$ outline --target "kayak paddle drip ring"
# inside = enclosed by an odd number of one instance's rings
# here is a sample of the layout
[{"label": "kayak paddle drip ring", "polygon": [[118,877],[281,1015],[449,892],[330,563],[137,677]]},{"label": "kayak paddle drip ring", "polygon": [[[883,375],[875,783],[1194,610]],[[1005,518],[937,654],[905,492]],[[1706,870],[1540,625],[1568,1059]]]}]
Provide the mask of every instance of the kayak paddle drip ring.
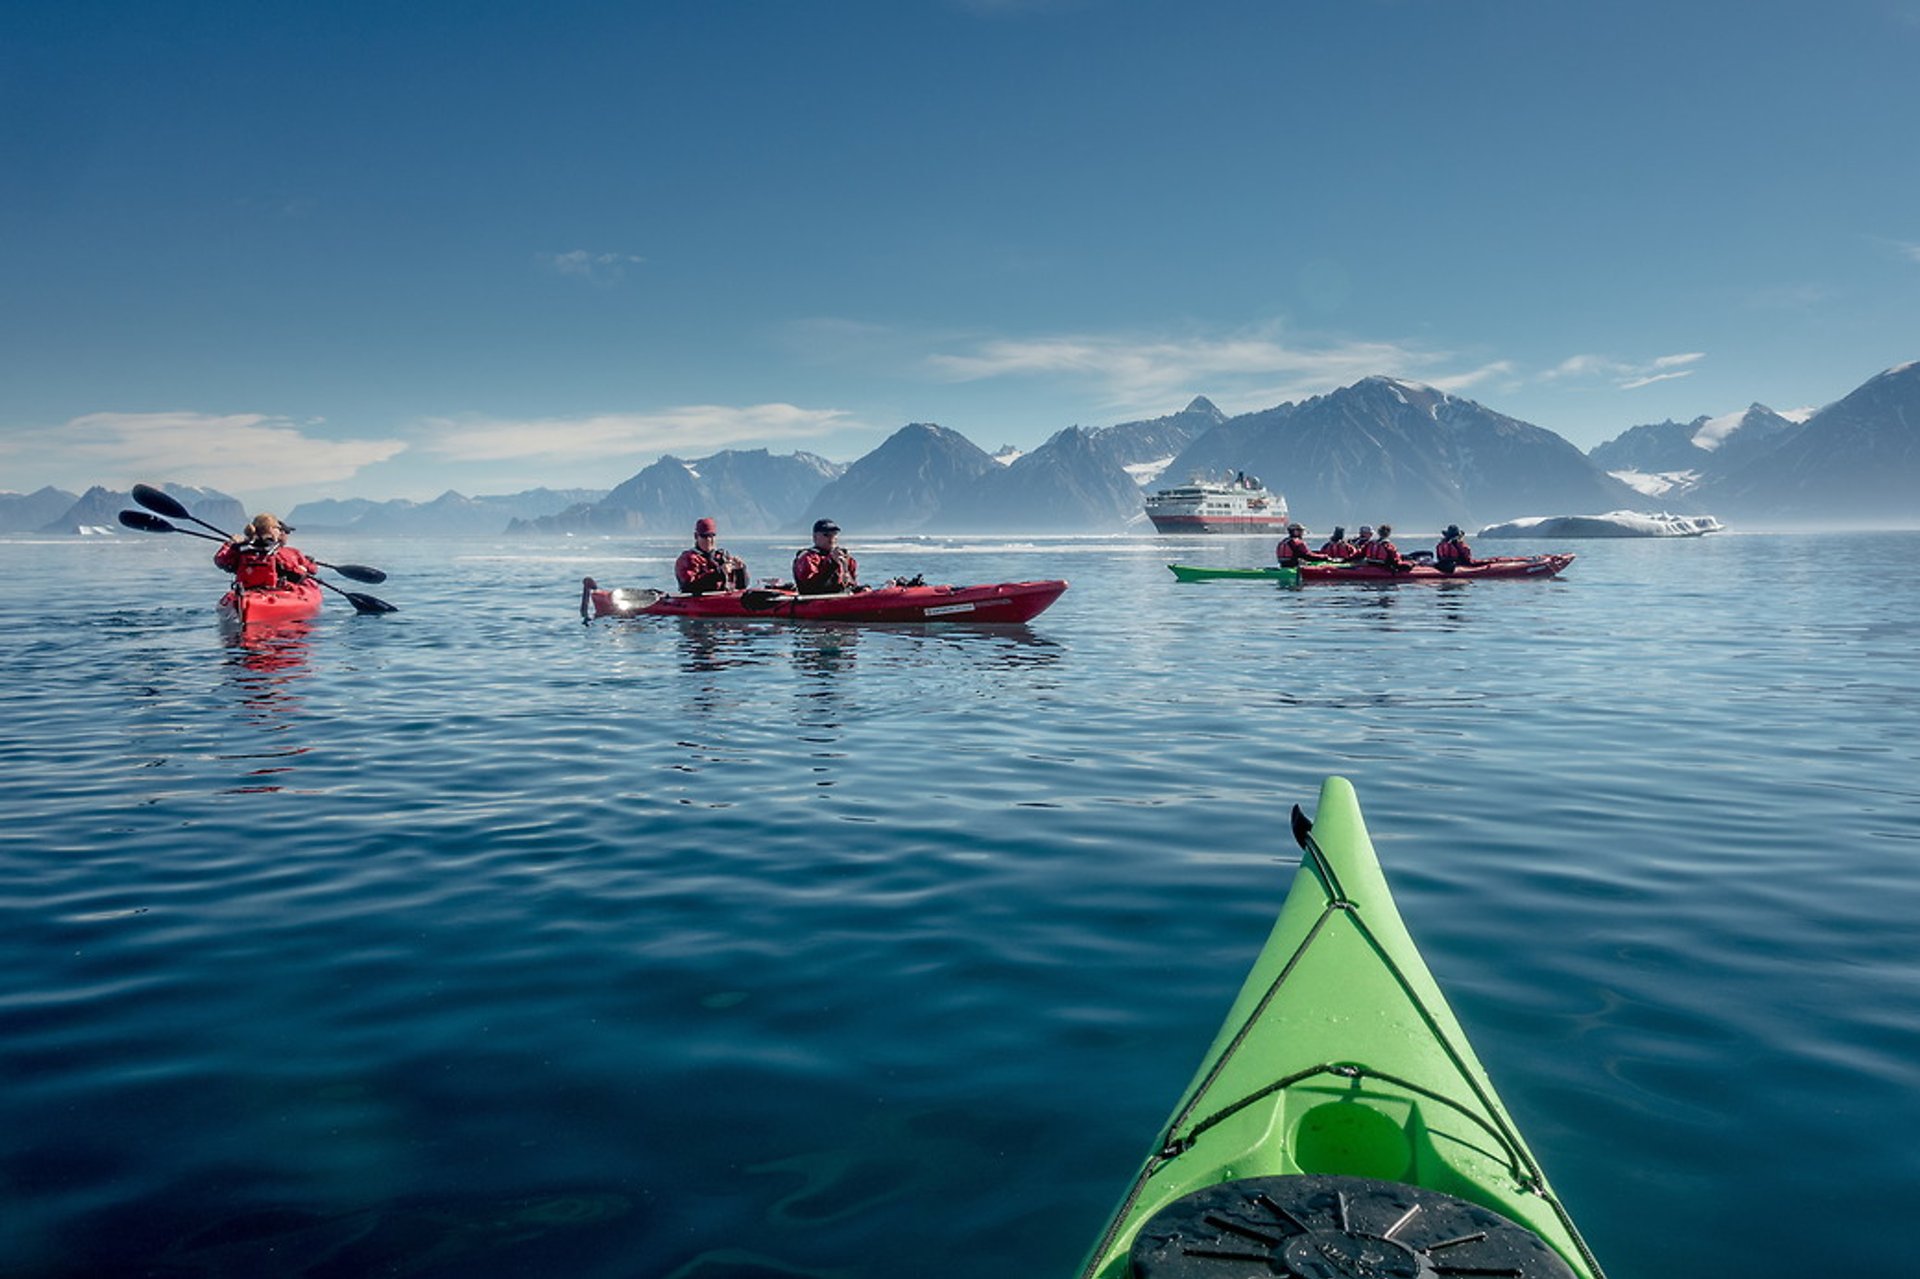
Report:
[{"label": "kayak paddle drip ring", "polygon": [[1577,1279],[1574,1270],[1531,1231],[1491,1210],[1447,1194],[1408,1185],[1351,1176],[1295,1175],[1246,1178],[1220,1183],[1186,1195],[1161,1209],[1141,1227],[1129,1253],[1132,1279],[1443,1279],[1449,1275],[1496,1275],[1519,1279]]}]

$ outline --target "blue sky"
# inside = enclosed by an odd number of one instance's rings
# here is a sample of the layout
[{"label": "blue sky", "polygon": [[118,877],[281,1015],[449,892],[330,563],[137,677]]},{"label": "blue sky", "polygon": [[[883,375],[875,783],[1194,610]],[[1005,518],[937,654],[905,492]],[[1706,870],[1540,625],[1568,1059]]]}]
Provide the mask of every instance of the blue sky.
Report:
[{"label": "blue sky", "polygon": [[1150,3],[1145,0],[887,0],[881,3],[99,3],[16,1],[0,11],[0,490],[180,478],[260,499],[510,492],[538,484],[609,487],[659,456],[761,446],[853,459],[906,421],[939,421],[987,447],[1035,445],[1060,427],[1159,415],[1205,393],[1231,413],[1263,407],[1382,373],[1434,383],[1590,446],[1636,423],[1725,413],[1757,400],[1783,410],[1829,403],[1885,367],[1920,357],[1920,0],[1710,3],[1382,0]]}]

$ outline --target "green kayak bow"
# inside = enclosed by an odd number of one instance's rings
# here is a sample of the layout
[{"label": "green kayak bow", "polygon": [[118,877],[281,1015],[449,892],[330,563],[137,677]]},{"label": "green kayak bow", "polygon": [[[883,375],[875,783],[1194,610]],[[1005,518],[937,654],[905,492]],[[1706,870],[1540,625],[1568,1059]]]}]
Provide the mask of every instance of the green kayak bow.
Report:
[{"label": "green kayak bow", "polygon": [[1225,1279],[1289,1276],[1299,1279],[1423,1279],[1453,1275],[1507,1276],[1511,1279],[1603,1279],[1602,1271],[1498,1097],[1397,912],[1348,781],[1335,776],[1324,782],[1314,822],[1294,809],[1294,834],[1306,853],[1274,928],[1202,1064],[1080,1273],[1083,1279]]},{"label": "green kayak bow", "polygon": [[1277,565],[1259,568],[1230,568],[1169,564],[1168,568],[1172,571],[1178,581],[1189,582],[1229,579],[1262,580],[1277,582],[1283,585],[1296,585],[1300,581],[1298,570]]}]

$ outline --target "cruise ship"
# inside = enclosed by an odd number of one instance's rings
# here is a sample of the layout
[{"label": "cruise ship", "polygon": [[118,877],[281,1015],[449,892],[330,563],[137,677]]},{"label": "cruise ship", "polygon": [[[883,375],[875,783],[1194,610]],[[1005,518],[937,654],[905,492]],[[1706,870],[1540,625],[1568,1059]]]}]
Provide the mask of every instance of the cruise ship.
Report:
[{"label": "cruise ship", "polygon": [[1226,483],[1195,480],[1180,486],[1158,490],[1145,499],[1145,511],[1155,528],[1162,533],[1264,533],[1284,531],[1289,514],[1284,497],[1267,491],[1259,479],[1242,472]]}]

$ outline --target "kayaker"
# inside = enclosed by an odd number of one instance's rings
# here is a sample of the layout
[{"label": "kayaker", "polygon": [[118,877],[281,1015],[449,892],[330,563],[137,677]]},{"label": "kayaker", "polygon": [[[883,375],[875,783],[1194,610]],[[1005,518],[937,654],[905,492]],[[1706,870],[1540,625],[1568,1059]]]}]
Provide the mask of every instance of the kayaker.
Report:
[{"label": "kayaker", "polygon": [[1434,565],[1444,573],[1453,573],[1456,568],[1477,566],[1486,562],[1474,558],[1470,545],[1465,541],[1463,532],[1457,524],[1449,524],[1443,531],[1442,539],[1436,546],[1434,554]]},{"label": "kayaker", "polygon": [[318,566],[301,552],[287,544],[286,536],[289,531],[273,514],[264,512],[255,515],[245,528],[217,550],[214,557],[215,566],[232,574],[241,589],[277,589],[286,581],[298,581],[314,577]]},{"label": "kayaker", "polygon": [[717,547],[717,522],[709,516],[697,520],[694,526],[694,545],[680,554],[675,565],[675,575],[679,590],[684,593],[696,594],[743,589],[748,585],[748,572],[743,560]]},{"label": "kayaker", "polygon": [[813,544],[797,553],[793,565],[793,575],[797,592],[802,595],[817,595],[855,592],[861,589],[857,583],[857,562],[851,554],[836,544],[840,527],[830,518],[821,518],[814,523],[812,531]]},{"label": "kayaker", "polygon": [[1374,539],[1374,531],[1371,526],[1361,525],[1355,540],[1352,561],[1363,562]]},{"label": "kayaker", "polygon": [[1321,556],[1329,560],[1352,560],[1356,554],[1356,547],[1346,539],[1344,526],[1335,526],[1331,538],[1318,549]]},{"label": "kayaker", "polygon": [[1328,559],[1326,555],[1312,551],[1305,540],[1305,527],[1298,523],[1292,523],[1287,526],[1288,537],[1276,546],[1276,557],[1281,567],[1294,568],[1303,563],[1320,562]]},{"label": "kayaker", "polygon": [[1378,528],[1372,541],[1367,544],[1364,558],[1368,565],[1387,569],[1396,572],[1404,572],[1410,565],[1400,554],[1391,539],[1392,525],[1384,523]]}]

